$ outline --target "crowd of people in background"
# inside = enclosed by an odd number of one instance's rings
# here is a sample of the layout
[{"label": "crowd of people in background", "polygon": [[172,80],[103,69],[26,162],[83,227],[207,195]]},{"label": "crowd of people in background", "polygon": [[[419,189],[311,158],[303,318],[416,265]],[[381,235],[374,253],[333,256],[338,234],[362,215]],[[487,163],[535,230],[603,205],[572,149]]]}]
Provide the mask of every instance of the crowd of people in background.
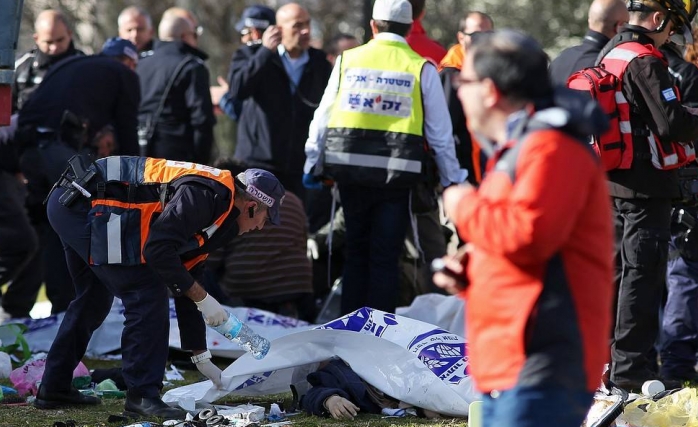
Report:
[{"label": "crowd of people in background", "polygon": [[[140,6],[127,7],[118,17],[118,35],[108,40],[97,55],[86,55],[74,45],[71,25],[59,10],[43,10],[34,23],[35,48],[18,56],[12,95],[15,127],[1,133],[0,226],[0,251],[0,283],[10,283],[2,297],[3,317],[28,317],[43,283],[54,314],[67,311],[78,290],[78,302],[86,287],[75,279],[78,260],[64,257],[64,244],[83,249],[71,230],[47,216],[46,200],[58,212],[56,196],[48,197],[74,154],[86,154],[94,160],[112,156],[144,156],[244,176],[247,170],[266,170],[282,185],[272,225],[230,240],[212,253],[192,289],[205,288],[193,300],[206,317],[221,314],[198,298],[211,295],[220,303],[253,307],[312,322],[336,278],[342,285],[340,316],[366,306],[392,313],[422,292],[457,293],[466,299],[472,374],[485,397],[486,426],[580,426],[606,362],[611,382],[633,392],[649,379],[660,379],[671,386],[698,381],[698,245],[692,232],[698,212],[680,191],[678,167],[696,161],[691,141],[698,140],[698,57],[691,26],[697,7],[695,0],[592,0],[588,14],[588,29],[580,45],[565,50],[551,62],[535,40],[515,30],[495,30],[496,17],[481,11],[462,11],[452,46],[443,46],[429,37],[421,22],[427,10],[425,0],[376,0],[366,40],[338,32],[322,50],[311,46],[311,11],[299,3],[287,3],[275,10],[261,4],[246,8],[235,25],[241,47],[232,56],[227,76],[213,82],[198,40],[205,34],[193,11],[174,6],[156,21]],[[601,64],[621,75],[616,99],[622,111],[620,130],[627,166],[605,170],[588,148],[589,135],[602,133],[606,122],[598,108],[579,109],[579,94],[564,88],[575,72]],[[167,414],[154,385],[162,366],[156,364],[144,377],[133,366],[127,373],[132,384],[153,380],[132,391],[134,412]],[[216,158],[214,126],[223,119],[238,122],[233,158]],[[57,373],[47,381],[59,388],[38,399],[49,407],[59,403],[96,404],[60,387]],[[152,286],[152,294],[183,293],[180,282]],[[206,192],[202,212],[215,212],[221,200]],[[130,301],[129,292],[111,283],[109,291]],[[444,267],[432,278],[431,261],[442,259]],[[52,364],[71,364],[80,351],[71,354]],[[199,341],[192,339],[195,358],[204,352]],[[146,318],[144,308],[131,301],[138,316]],[[250,206],[249,219],[256,218],[257,207]],[[178,280],[163,272],[160,281]],[[193,182],[191,193],[204,191]],[[102,294],[100,305],[112,301]]]}]

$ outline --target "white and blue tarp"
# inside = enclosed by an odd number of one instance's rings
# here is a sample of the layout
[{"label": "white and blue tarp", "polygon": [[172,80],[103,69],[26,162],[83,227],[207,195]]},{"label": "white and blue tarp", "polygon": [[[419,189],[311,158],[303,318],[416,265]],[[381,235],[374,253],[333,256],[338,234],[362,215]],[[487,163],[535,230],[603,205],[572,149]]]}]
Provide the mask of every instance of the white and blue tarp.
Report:
[{"label": "white and blue tarp", "polygon": [[464,338],[429,323],[369,308],[362,308],[350,314],[310,330],[297,332],[274,339],[269,353],[263,360],[257,360],[246,353],[224,370],[222,375],[223,389],[216,389],[210,380],[170,390],[163,397],[163,401],[187,408],[196,403],[211,403],[229,394],[253,396],[288,392],[291,384],[300,390],[307,389],[306,375],[318,368],[319,363],[335,357],[343,359],[363,380],[390,396],[403,402],[448,416],[466,416],[469,403],[477,399],[471,379],[467,374],[467,348]]}]

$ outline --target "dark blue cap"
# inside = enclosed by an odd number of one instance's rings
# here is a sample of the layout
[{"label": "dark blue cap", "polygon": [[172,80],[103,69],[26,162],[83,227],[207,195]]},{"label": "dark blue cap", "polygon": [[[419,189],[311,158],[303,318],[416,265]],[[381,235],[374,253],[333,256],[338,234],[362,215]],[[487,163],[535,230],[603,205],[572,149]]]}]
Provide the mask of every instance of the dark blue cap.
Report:
[{"label": "dark blue cap", "polygon": [[275,25],[275,13],[273,9],[262,5],[253,5],[244,10],[240,19],[235,26],[236,31],[240,32],[245,28],[256,28],[264,31],[269,25]]},{"label": "dark blue cap", "polygon": [[279,225],[280,221],[279,209],[285,197],[285,189],[278,179],[271,173],[265,170],[252,168],[236,176],[246,187],[247,194],[269,208],[269,216],[272,224]]},{"label": "dark blue cap", "polygon": [[114,37],[107,40],[104,44],[102,48],[101,54],[107,56],[119,56],[124,55],[134,60],[134,61],[138,61],[138,54],[136,46],[132,42],[118,37]]}]

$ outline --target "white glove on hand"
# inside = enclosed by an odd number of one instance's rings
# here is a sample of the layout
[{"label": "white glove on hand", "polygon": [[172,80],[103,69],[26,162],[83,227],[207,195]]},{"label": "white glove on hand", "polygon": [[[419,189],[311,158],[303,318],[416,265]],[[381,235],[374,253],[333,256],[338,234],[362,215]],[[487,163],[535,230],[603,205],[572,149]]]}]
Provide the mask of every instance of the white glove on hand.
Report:
[{"label": "white glove on hand", "polygon": [[329,411],[333,418],[338,419],[354,419],[360,409],[350,401],[338,395],[333,395],[325,400],[324,404],[325,408]]},{"label": "white glove on hand", "polygon": [[221,369],[211,362],[211,359],[207,359],[200,362],[196,363],[196,367],[200,373],[212,381],[217,388],[222,388],[221,376],[222,372]]},{"label": "white glove on hand", "polygon": [[217,326],[223,324],[228,318],[228,314],[219,303],[218,301],[209,294],[205,298],[199,302],[195,302],[199,311],[203,313],[205,323],[211,326]]}]

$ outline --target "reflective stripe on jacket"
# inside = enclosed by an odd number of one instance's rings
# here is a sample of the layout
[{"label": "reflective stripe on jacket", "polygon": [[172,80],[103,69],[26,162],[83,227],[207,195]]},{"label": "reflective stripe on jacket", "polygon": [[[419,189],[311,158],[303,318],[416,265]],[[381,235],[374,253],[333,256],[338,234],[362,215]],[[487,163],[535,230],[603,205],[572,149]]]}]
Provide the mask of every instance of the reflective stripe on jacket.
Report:
[{"label": "reflective stripe on jacket", "polygon": [[426,152],[426,142],[424,136],[424,113],[421,90],[421,72],[426,61],[412,50],[405,43],[375,39],[367,44],[344,52],[341,61],[341,73],[338,96],[330,115],[327,140],[324,153],[325,173],[339,182],[373,186],[410,187],[421,179],[422,167]]},{"label": "reflective stripe on jacket", "polygon": [[[167,202],[169,185],[179,179],[193,176],[207,178],[222,184],[231,191],[231,206],[210,225],[191,237],[190,242],[177,250],[182,254],[202,246],[222,224],[232,210],[235,189],[233,177],[229,171],[195,163],[143,157],[121,156],[115,156],[96,160],[95,165],[103,180],[97,187],[97,197],[92,200],[92,208],[90,212],[90,223],[92,227],[90,261],[92,265],[109,264],[132,265],[145,263],[143,249],[150,231],[150,226]],[[188,270],[207,258],[207,254],[202,254],[183,263]]]}]

